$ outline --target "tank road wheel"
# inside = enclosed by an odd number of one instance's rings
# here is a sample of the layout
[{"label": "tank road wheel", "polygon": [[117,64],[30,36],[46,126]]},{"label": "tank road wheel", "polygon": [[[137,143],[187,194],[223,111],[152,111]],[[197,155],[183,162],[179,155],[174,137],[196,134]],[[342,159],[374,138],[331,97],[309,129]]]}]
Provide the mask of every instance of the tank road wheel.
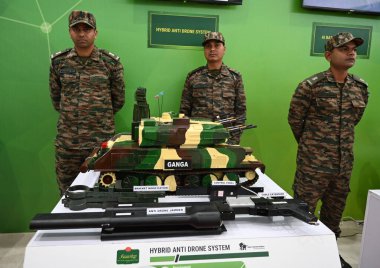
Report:
[{"label": "tank road wheel", "polygon": [[215,175],[217,178],[217,180],[222,180],[224,174],[222,173],[224,172],[214,172],[213,175]]},{"label": "tank road wheel", "polygon": [[99,179],[99,184],[106,188],[110,187],[110,186],[115,184],[116,182],[116,174],[112,172],[108,172],[101,175]]},{"label": "tank road wheel", "polygon": [[238,174],[234,173],[226,173],[223,177],[223,181],[235,181],[238,185],[239,181],[239,177]]},{"label": "tank road wheel", "polygon": [[258,175],[253,170],[249,170],[245,172],[245,176],[247,180],[248,181],[243,182],[242,185],[243,186],[248,187],[252,185],[257,182],[258,178]]},{"label": "tank road wheel", "polygon": [[197,175],[189,175],[184,178],[184,186],[189,187],[199,187],[200,185],[200,177]]},{"label": "tank road wheel", "polygon": [[210,187],[213,181],[217,181],[218,179],[218,177],[214,174],[210,173],[212,174],[208,174],[203,177],[202,182],[202,186],[208,188],[206,187]]},{"label": "tank road wheel", "polygon": [[160,177],[161,176],[154,175],[150,175],[146,177],[144,181],[144,185],[149,185],[160,186],[162,185],[162,181]]},{"label": "tank road wheel", "polygon": [[164,184],[169,187],[169,191],[174,192],[175,190],[176,192],[177,184],[176,180],[175,175],[170,175],[165,178]]},{"label": "tank road wheel", "polygon": [[249,170],[245,172],[245,177],[248,178],[246,179],[250,181],[255,179],[256,178],[256,174],[255,171],[251,170]]},{"label": "tank road wheel", "polygon": [[124,178],[123,179],[122,184],[124,188],[127,188],[140,185],[140,179],[136,176],[132,175],[128,175]]}]

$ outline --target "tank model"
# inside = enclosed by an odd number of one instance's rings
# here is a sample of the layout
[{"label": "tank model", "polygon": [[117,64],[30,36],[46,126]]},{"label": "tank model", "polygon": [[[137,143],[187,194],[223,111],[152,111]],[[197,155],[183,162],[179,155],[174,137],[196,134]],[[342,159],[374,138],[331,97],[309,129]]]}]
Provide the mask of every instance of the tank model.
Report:
[{"label": "tank model", "polygon": [[[254,169],[259,168],[264,171],[264,165],[253,156],[251,148],[237,145],[230,145],[226,143],[232,131],[242,131],[255,126],[225,126],[236,119],[232,118],[218,121],[211,121],[203,119],[189,118],[183,115],[166,112],[160,117],[150,117],[149,105],[144,104],[146,90],[140,87],[136,92],[136,102],[134,112],[134,121],[132,125],[132,133],[121,133],[102,143],[100,147],[95,149],[82,165],[81,169],[82,173],[91,170],[100,171],[99,185],[106,187],[115,184],[117,180],[122,180],[125,187],[148,185],[165,186],[169,192],[175,192],[181,189],[206,189],[217,181],[221,181],[240,184],[240,177],[245,177],[244,185],[249,186],[258,179]],[[150,118],[140,118],[144,116]]]}]

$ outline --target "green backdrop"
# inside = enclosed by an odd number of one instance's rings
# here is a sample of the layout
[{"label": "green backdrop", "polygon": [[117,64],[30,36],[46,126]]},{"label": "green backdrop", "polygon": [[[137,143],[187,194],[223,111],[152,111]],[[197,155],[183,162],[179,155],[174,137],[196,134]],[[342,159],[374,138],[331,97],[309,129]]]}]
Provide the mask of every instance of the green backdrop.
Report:
[{"label": "green backdrop", "polygon": [[49,212],[59,200],[58,188],[55,181],[53,145],[58,115],[54,110],[49,97],[48,80],[50,54],[72,46],[68,31],[67,13],[74,8],[92,11],[96,15],[99,34],[96,42],[98,47],[105,48],[120,56],[125,67],[126,89],[126,105],[117,115],[117,131],[129,130],[135,89],[140,86],[148,88],[148,100],[151,104],[153,116],[158,113],[153,97],[160,91],[165,91],[164,110],[178,110],[183,83],[188,72],[205,63],[202,50],[147,48],[148,11],[219,15],[219,29],[225,35],[227,48],[225,63],[241,72],[245,83],[248,108],[248,122],[259,125],[257,129],[247,131],[243,136],[242,145],[254,147],[255,155],[267,165],[266,173],[283,188],[290,193],[295,169],[296,145],[287,122],[287,115],[290,99],[298,83],[313,74],[328,68],[323,57],[310,56],[310,51],[313,22],[373,26],[372,45],[369,59],[359,59],[352,71],[366,80],[370,85],[370,102],[363,119],[356,129],[355,163],[345,215],[363,220],[368,189],[380,188],[380,154],[379,150],[380,128],[376,115],[380,112],[378,88],[380,63],[379,17],[307,10],[301,9],[301,0],[244,0],[242,6],[223,6],[185,3],[178,1],[131,0],[68,0],[62,1],[40,0],[0,0],[0,101],[0,176],[1,232],[14,232],[27,231],[30,219],[38,212]]}]

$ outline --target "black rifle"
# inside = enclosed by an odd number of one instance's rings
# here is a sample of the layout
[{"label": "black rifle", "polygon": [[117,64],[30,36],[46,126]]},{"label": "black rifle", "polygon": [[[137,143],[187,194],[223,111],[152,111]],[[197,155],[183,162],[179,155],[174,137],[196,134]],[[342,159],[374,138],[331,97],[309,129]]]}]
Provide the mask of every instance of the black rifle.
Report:
[{"label": "black rifle", "polygon": [[234,220],[236,214],[242,214],[266,216],[292,216],[310,224],[315,224],[318,220],[313,214],[309,212],[307,204],[296,199],[281,199],[281,200],[261,198],[250,198],[252,204],[234,206],[222,201],[215,201],[199,203],[155,203],[147,204],[137,203],[130,207],[120,208],[109,208],[102,212],[59,213],[43,214],[37,214],[32,220],[30,224],[30,229],[34,230],[84,228],[102,228],[101,240],[125,239],[151,237],[179,236],[209,234],[219,234],[226,230],[223,224],[223,220]]}]

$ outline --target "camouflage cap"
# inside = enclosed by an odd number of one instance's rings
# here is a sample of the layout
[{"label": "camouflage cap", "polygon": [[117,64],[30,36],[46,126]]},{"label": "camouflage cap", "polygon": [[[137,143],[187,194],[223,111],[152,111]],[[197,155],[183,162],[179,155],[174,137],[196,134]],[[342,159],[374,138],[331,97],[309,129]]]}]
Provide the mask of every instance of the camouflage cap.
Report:
[{"label": "camouflage cap", "polygon": [[352,41],[353,42],[358,46],[362,45],[364,41],[363,39],[358,37],[354,37],[351,33],[347,32],[342,32],[344,33],[339,33],[336,35],[330,38],[325,45],[325,51],[331,51],[335,48],[340,47]]},{"label": "camouflage cap", "polygon": [[223,43],[224,44],[225,44],[225,40],[222,34],[223,33],[217,32],[209,32],[204,35],[204,41],[202,43],[203,47],[208,41],[213,40],[218,41]]},{"label": "camouflage cap", "polygon": [[72,11],[69,17],[69,27],[71,27],[79,23],[84,23],[90,26],[95,29],[96,29],[96,22],[95,18],[93,14],[86,11],[83,11],[75,10],[73,11]]}]

